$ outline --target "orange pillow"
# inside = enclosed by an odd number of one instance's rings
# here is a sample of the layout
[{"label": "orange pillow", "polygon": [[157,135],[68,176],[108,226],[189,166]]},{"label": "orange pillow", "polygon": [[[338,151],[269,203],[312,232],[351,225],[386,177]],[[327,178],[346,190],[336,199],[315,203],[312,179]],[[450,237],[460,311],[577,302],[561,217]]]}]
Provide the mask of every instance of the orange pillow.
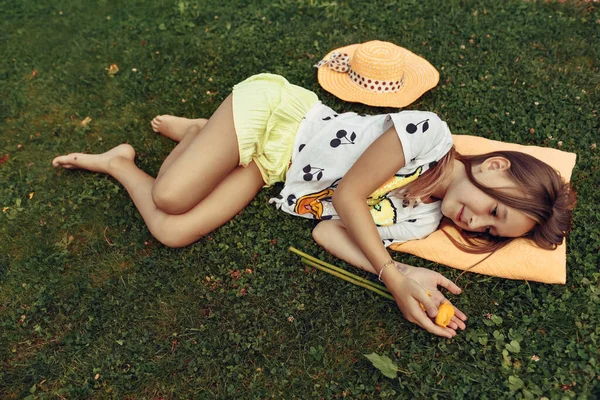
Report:
[{"label": "orange pillow", "polygon": [[[566,283],[566,240],[554,250],[544,250],[537,247],[526,239],[515,239],[508,245],[468,271],[511,279],[529,280],[547,283]],[[453,135],[454,144],[458,152],[465,155],[480,154],[498,150],[507,150],[520,151],[533,156],[545,162],[560,172],[563,178],[569,181],[576,161],[576,154],[562,151],[555,149],[506,143],[468,135]],[[465,270],[487,256],[487,254],[470,254],[462,251],[455,247],[442,231],[438,229],[425,239],[390,245],[393,250],[407,253],[458,269]],[[439,228],[443,228],[455,238],[460,238],[458,231],[451,222],[446,222]]]}]

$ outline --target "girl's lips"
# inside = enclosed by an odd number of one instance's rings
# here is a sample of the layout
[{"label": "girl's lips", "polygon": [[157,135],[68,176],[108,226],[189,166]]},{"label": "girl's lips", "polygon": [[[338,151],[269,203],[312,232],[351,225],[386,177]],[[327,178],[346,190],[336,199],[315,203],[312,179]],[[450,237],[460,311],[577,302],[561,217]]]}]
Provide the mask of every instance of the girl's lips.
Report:
[{"label": "girl's lips", "polygon": [[462,222],[461,218],[464,210],[464,204],[463,206],[458,213],[456,219],[458,220],[456,221]]}]

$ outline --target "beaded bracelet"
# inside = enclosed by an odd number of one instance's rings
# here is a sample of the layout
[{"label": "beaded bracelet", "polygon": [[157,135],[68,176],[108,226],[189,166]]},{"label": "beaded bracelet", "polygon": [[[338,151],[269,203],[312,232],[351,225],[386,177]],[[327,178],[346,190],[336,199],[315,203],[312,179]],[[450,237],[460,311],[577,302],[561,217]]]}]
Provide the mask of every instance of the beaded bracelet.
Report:
[{"label": "beaded bracelet", "polygon": [[394,263],[394,260],[392,259],[384,263],[379,272],[378,279],[380,281],[382,281],[381,277],[382,277],[383,272],[386,267],[391,264]]}]

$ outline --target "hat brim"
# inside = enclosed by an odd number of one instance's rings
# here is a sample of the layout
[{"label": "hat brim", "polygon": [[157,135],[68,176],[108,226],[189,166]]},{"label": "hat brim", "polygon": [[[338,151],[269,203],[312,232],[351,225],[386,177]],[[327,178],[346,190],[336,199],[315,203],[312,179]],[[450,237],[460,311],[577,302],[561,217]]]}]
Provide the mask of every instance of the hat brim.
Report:
[{"label": "hat brim", "polygon": [[[405,63],[404,68],[405,72],[403,88],[399,91],[394,93],[379,93],[373,92],[353,82],[349,77],[348,73],[337,72],[323,64],[318,70],[318,81],[323,88],[337,97],[345,101],[362,103],[373,106],[388,107],[404,107],[412,103],[429,90],[437,85],[439,81],[439,72],[428,61],[404,48],[400,47],[404,54]],[[351,58],[360,44],[355,44],[331,51],[324,59],[329,59],[334,52],[348,54]]]}]

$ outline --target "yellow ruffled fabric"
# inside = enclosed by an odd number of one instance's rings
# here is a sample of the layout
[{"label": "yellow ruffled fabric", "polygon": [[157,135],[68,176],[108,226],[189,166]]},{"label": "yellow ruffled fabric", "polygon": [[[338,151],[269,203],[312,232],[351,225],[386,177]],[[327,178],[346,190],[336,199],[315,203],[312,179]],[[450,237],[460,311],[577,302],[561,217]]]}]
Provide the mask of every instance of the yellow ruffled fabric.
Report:
[{"label": "yellow ruffled fabric", "polygon": [[240,165],[247,166],[253,159],[257,165],[267,186],[284,181],[291,159],[296,132],[303,118],[313,105],[317,103],[318,99],[314,93],[298,86],[291,84],[282,76],[270,74],[257,74],[238,84],[233,89],[233,106],[234,122],[237,135],[240,157]]}]

